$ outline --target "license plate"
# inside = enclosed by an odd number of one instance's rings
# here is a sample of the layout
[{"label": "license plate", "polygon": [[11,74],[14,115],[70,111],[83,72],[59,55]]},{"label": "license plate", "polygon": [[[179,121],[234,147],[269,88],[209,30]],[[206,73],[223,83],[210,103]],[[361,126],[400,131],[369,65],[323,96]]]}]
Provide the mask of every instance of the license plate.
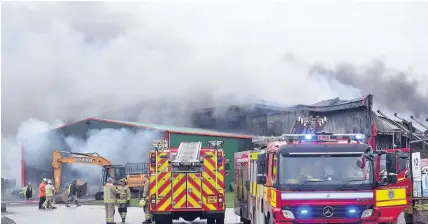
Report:
[{"label": "license plate", "polygon": [[212,203],[210,204],[215,203],[216,203],[217,197],[215,196],[208,196],[208,203]]},{"label": "license plate", "polygon": [[327,135],[319,135],[318,138],[318,140],[329,140],[329,136]]}]

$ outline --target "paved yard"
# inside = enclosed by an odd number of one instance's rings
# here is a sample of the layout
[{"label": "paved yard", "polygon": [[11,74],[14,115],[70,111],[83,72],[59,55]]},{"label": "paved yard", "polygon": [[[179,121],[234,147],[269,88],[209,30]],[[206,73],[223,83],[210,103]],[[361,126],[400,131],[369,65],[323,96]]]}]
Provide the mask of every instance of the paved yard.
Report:
[{"label": "paved yard", "polygon": [[[6,216],[14,220],[18,224],[38,223],[49,224],[105,224],[104,211],[104,206],[96,205],[82,205],[81,207],[77,208],[73,206],[68,208],[62,205],[58,205],[58,209],[54,210],[38,210],[37,205],[12,205],[7,207],[8,213]],[[128,213],[127,224],[140,224],[144,219],[144,214],[141,208],[130,207]],[[233,214],[233,209],[226,209],[226,224],[239,224],[239,217]],[[193,224],[206,224],[205,220],[200,221],[194,221]],[[115,221],[119,223],[120,219],[118,212],[115,215]],[[403,217],[400,217],[399,224],[405,224]],[[181,223],[183,224],[188,223],[182,220],[174,223],[177,224]]]},{"label": "paved yard", "polygon": [[[58,209],[54,210],[39,210],[35,205],[28,205],[24,206],[8,206],[7,210],[9,214],[7,216],[16,222],[16,224],[40,223],[47,224],[105,224],[104,206],[94,205],[83,205],[77,208],[73,206],[68,208],[62,205],[58,205]],[[127,224],[140,224],[144,219],[144,213],[141,208],[136,208],[132,207],[128,209]],[[239,223],[239,218],[233,214],[233,209],[227,209],[226,214],[226,224],[234,224]],[[120,223],[120,216],[116,211],[115,218],[115,222]],[[197,224],[201,223],[206,224],[205,220],[201,221],[191,222]],[[189,222],[182,221],[174,223],[182,223],[184,224]]]}]

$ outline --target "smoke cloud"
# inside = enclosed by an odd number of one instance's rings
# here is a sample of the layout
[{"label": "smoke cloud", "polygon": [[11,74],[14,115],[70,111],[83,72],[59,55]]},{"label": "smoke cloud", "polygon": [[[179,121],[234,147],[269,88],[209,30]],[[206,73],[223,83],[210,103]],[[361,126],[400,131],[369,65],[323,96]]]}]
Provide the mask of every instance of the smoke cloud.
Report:
[{"label": "smoke cloud", "polygon": [[[10,167],[19,163],[21,134],[34,128],[26,126],[28,118],[36,118],[46,125],[34,125],[37,133],[43,133],[59,120],[65,123],[83,118],[101,116],[106,118],[186,126],[190,125],[188,114],[194,108],[198,108],[261,100],[283,104],[308,104],[333,97],[356,95],[356,91],[349,95],[349,85],[338,77],[337,85],[332,86],[329,79],[322,75],[316,78],[308,73],[308,67],[287,63],[287,52],[302,56],[310,66],[319,61],[329,66],[345,60],[359,65],[373,58],[381,57],[385,64],[392,64],[401,71],[410,66],[419,74],[428,71],[428,66],[425,62],[428,57],[428,32],[420,27],[428,27],[428,4],[384,4],[323,2],[310,5],[303,3],[260,3],[215,1],[211,2],[114,2],[31,2],[26,3],[6,2],[2,4],[2,170],[8,157],[10,176],[20,172]],[[83,143],[70,140],[54,144],[64,145],[70,144],[82,149],[90,149]],[[54,138],[52,134],[31,145],[44,147],[45,142]],[[32,155],[39,153],[40,147],[30,147]],[[385,97],[378,90],[375,100]],[[125,134],[111,134],[121,138]],[[36,165],[45,161],[33,161]],[[420,80],[424,78],[419,75],[416,79]],[[355,86],[364,91],[363,87]]]},{"label": "smoke cloud", "polygon": [[[375,101],[378,105],[391,111],[406,113],[411,112],[417,117],[424,115],[428,115],[428,91],[425,95],[422,91],[425,91],[428,84],[412,78],[416,76],[412,70],[402,71],[387,67],[383,61],[377,60],[365,66],[358,66],[347,63],[338,64],[333,68],[328,68],[320,65],[316,65],[311,68],[309,72],[319,74],[325,76],[329,80],[336,80],[344,85],[353,87],[361,90],[363,94],[375,94]],[[428,73],[422,76],[428,77]]]}]

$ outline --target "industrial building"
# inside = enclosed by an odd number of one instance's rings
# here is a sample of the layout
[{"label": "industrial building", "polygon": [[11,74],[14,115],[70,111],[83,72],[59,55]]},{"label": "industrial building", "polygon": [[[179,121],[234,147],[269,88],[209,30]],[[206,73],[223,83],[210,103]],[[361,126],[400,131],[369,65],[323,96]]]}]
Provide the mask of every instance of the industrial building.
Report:
[{"label": "industrial building", "polygon": [[[402,130],[397,124],[401,125],[408,128],[408,122],[402,119],[385,117],[373,111],[373,106],[374,96],[369,94],[361,97],[349,100],[344,100],[337,98],[326,100],[309,105],[297,105],[289,107],[273,105],[264,103],[240,105],[233,105],[226,108],[208,108],[197,110],[193,115],[194,127],[211,129],[221,131],[227,131],[252,135],[273,136],[277,136],[286,133],[305,133],[305,130],[301,126],[299,118],[317,117],[322,118],[326,118],[326,122],[316,130],[317,132],[346,133],[361,133],[371,138],[375,135],[377,149],[390,149],[394,147],[401,148],[406,147],[409,138],[404,134]],[[415,128],[412,130],[418,135],[422,136],[423,133]]]},{"label": "industrial building", "polygon": [[[204,147],[208,147],[207,142],[213,140],[219,140],[224,142],[224,148],[226,157],[233,161],[233,155],[236,151],[252,149],[252,136],[220,132],[194,128],[177,127],[171,126],[122,121],[111,120],[96,118],[88,118],[58,128],[31,139],[24,143],[23,148],[22,175],[22,184],[29,181],[39,183],[42,177],[52,177],[52,153],[56,150],[71,151],[70,144],[66,139],[70,137],[83,141],[90,141],[91,135],[91,131],[104,130],[125,130],[130,133],[141,134],[135,138],[144,138],[144,141],[137,141],[138,144],[133,143],[132,147],[126,146],[118,150],[113,154],[105,149],[98,147],[95,143],[89,152],[96,152],[117,164],[126,165],[123,163],[132,162],[146,162],[148,158],[147,152],[151,149],[152,140],[161,139],[166,139],[171,148],[177,148],[181,142],[190,141],[198,141],[202,142]],[[70,170],[64,167],[63,176],[79,176],[79,170]],[[233,182],[233,163],[230,163],[231,175],[226,178],[226,182],[229,188]],[[107,135],[105,138],[97,141],[108,141],[112,136]],[[125,161],[124,157],[134,161]],[[115,137],[119,138],[124,135],[116,135]]]}]

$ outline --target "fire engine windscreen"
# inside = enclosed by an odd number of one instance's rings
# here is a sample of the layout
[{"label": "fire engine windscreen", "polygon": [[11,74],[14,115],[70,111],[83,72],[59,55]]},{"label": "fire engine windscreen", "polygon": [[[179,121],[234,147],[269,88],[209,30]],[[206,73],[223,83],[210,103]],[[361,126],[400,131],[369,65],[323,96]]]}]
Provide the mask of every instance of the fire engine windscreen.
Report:
[{"label": "fire engine windscreen", "polygon": [[288,156],[282,155],[278,161],[280,170],[279,168],[278,174],[280,187],[287,190],[336,190],[359,189],[371,189],[373,183],[374,169],[372,161],[366,161],[363,168],[360,168],[357,164],[357,160],[361,159],[361,154],[351,155],[339,155],[335,154],[333,155],[312,155]]}]

